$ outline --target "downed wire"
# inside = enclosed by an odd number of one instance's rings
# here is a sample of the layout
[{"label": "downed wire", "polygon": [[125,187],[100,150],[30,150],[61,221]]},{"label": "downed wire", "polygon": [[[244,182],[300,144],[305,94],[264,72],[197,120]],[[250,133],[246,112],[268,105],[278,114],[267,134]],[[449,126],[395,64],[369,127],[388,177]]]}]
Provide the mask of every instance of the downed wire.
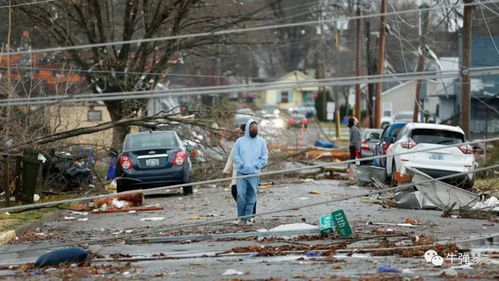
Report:
[{"label": "downed wire", "polygon": [[[223,178],[174,185],[154,188],[145,190],[141,189],[132,190],[120,193],[121,195],[142,192],[146,194],[161,191],[204,184],[208,184],[228,181],[259,176],[265,176],[295,172],[303,170],[319,168],[344,164],[353,164],[358,160],[355,159],[351,160],[347,160],[338,162],[318,164],[316,165],[296,168],[288,169],[284,169],[257,174],[236,176],[237,177]],[[0,212],[17,211],[26,209],[41,208],[67,203],[111,197],[115,196],[117,194],[104,194],[102,195],[98,195],[57,201],[10,207],[0,209]],[[439,150],[445,148],[452,147],[456,147],[464,145],[475,144],[499,141],[499,137],[497,138],[487,139],[464,143],[447,145],[436,148],[430,148],[394,154],[391,157],[411,154],[429,151]],[[361,161],[366,161],[388,157],[388,155],[383,155],[379,156],[361,158]]]},{"label": "downed wire", "polygon": [[262,216],[306,208],[329,204],[331,203],[353,199],[393,191],[401,191],[419,184],[424,184],[469,174],[492,169],[499,168],[499,164],[494,165],[474,170],[441,177],[418,182],[405,184],[398,186],[375,191],[367,192],[355,195],[347,196],[330,200],[282,209],[272,211],[264,212],[257,214],[230,218],[206,222],[200,223],[195,223],[179,225],[163,229],[154,229],[149,231],[145,231],[141,233],[129,234],[122,235],[121,237],[108,237],[76,242],[71,242],[61,243],[54,245],[38,247],[31,247],[27,249],[12,251],[4,251],[3,254],[16,253],[28,251],[49,249],[52,248],[68,246],[87,243],[86,244],[110,241],[111,240],[125,239],[137,236],[162,232],[166,232],[178,230],[182,230],[186,228],[191,228],[229,222],[235,219],[242,219]]}]

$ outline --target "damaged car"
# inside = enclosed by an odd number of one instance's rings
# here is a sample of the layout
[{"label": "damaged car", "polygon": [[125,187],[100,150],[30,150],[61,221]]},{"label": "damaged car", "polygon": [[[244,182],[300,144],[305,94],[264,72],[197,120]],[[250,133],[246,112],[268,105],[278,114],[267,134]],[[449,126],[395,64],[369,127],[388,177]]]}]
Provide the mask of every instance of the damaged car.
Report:
[{"label": "damaged car", "polygon": [[[399,134],[399,139],[388,148],[386,162],[386,174],[395,184],[395,175],[396,171],[400,171],[403,166],[417,169],[430,176],[436,178],[466,172],[470,172],[474,170],[476,165],[472,147],[466,143],[466,138],[462,129],[458,127],[444,125],[417,123],[408,123]],[[469,173],[444,180],[449,183],[460,187],[470,189],[473,187],[475,178],[473,173]],[[403,154],[403,153],[416,151],[417,153]],[[417,152],[419,150],[424,150],[426,151]],[[427,150],[432,148],[436,150]]]},{"label": "damaged car", "polygon": [[[190,183],[192,178],[192,166],[189,153],[175,131],[152,131],[138,133],[128,134],[124,141],[122,153],[118,156],[118,164],[116,168],[117,182],[117,191],[120,192],[142,188],[151,188],[179,184]],[[182,188],[185,195],[192,194],[192,186],[187,186]]]}]

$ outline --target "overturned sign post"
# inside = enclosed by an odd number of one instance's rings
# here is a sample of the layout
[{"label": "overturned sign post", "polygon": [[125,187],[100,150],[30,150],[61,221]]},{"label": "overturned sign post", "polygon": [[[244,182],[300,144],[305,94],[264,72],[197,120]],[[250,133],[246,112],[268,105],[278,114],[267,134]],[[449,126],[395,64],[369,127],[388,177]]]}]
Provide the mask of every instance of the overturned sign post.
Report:
[{"label": "overturned sign post", "polygon": [[352,236],[353,232],[344,211],[342,210],[337,210],[326,216],[322,216],[320,219],[320,231],[321,235],[323,235],[334,232],[335,229],[341,237],[348,237]]}]

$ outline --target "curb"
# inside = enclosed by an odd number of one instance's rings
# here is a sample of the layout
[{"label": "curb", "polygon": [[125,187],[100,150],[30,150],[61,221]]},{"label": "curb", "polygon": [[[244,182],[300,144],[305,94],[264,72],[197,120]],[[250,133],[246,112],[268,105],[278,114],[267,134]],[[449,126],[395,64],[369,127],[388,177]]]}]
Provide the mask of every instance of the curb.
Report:
[{"label": "curb", "polygon": [[64,210],[58,210],[51,213],[46,214],[39,219],[19,226],[13,230],[8,230],[0,233],[0,247],[9,242],[17,237],[24,235],[28,230],[41,227],[44,222],[54,220],[61,215]]}]

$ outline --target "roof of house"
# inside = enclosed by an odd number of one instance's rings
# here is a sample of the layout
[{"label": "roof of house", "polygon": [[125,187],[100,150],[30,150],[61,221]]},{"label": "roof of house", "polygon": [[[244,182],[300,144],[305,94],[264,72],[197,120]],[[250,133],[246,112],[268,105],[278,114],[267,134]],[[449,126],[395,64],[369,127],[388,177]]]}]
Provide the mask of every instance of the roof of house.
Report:
[{"label": "roof of house", "polygon": [[[384,96],[388,94],[406,86],[413,82],[418,81],[416,80],[411,80],[402,83],[383,92],[382,91],[382,96]],[[425,80],[429,82],[437,85],[437,81],[429,79]]]},{"label": "roof of house", "polygon": [[296,70],[286,74],[279,78],[277,81],[288,80],[315,80],[314,78],[307,75],[301,72]]}]

